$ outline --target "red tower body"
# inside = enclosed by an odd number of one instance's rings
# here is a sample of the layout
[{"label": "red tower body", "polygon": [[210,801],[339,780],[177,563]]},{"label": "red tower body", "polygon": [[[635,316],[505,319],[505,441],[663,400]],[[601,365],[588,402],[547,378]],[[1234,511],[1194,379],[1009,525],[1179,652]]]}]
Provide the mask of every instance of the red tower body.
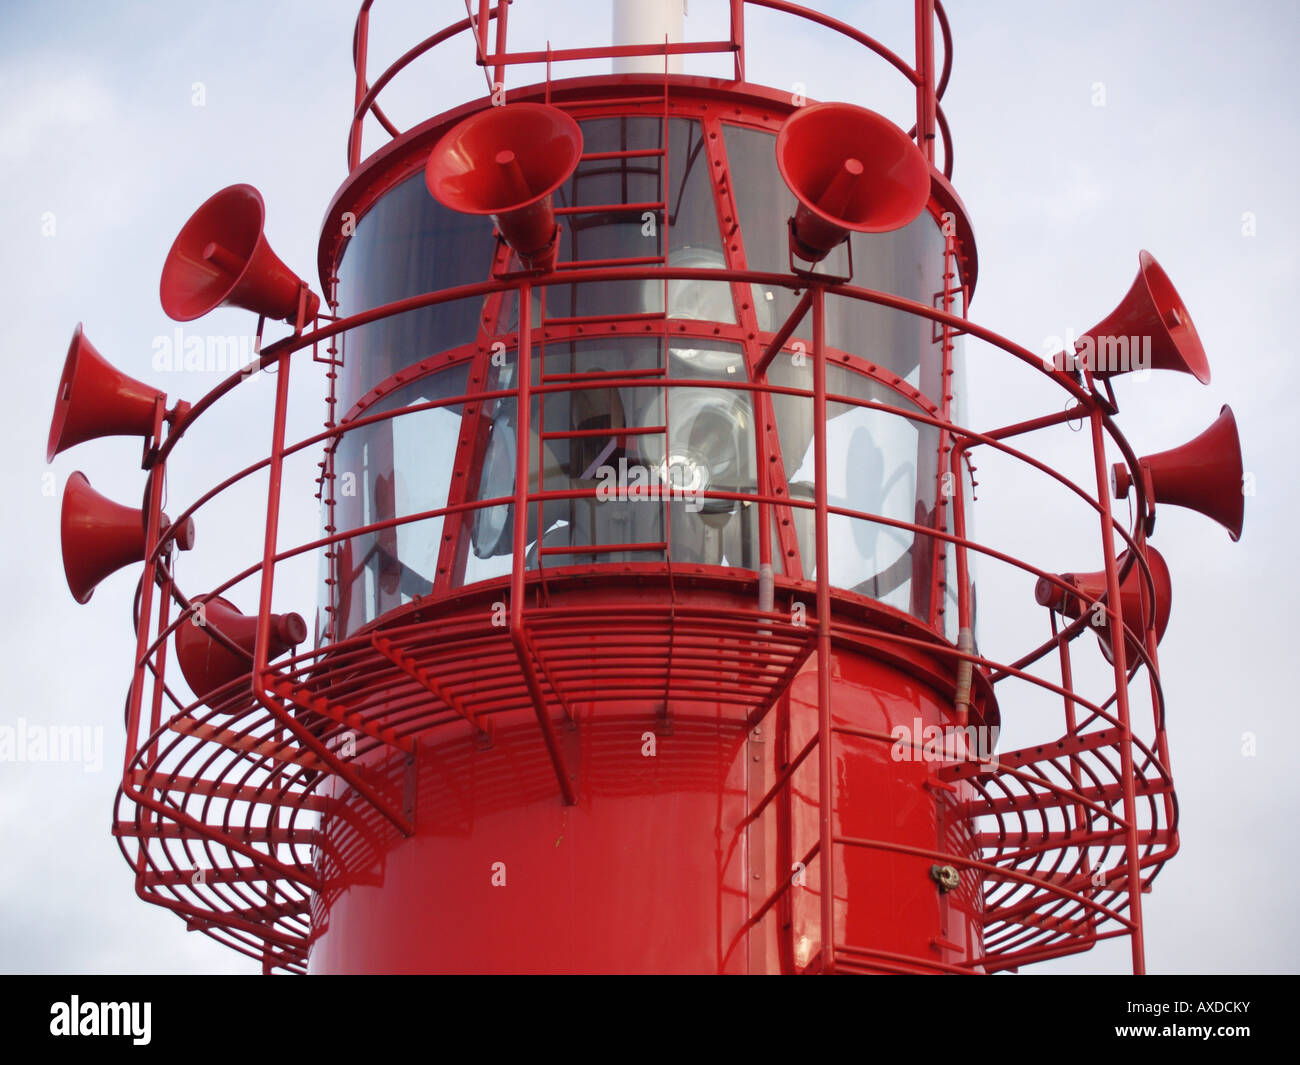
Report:
[{"label": "red tower body", "polygon": [[[1141,894],[1178,844],[1155,650],[1170,608],[1168,570],[1146,543],[1161,488],[1118,429],[1114,381],[1132,367],[1098,364],[1088,343],[1050,363],[966,318],[978,266],[970,223],[951,183],[951,139],[941,107],[953,53],[941,4],[917,0],[914,64],[854,28],[784,0],[731,0],[729,40],[512,51],[508,4],[483,1],[376,76],[366,68],[371,1],[363,2],[354,38],[356,101],[345,182],[325,215],[318,262],[327,313],[265,243],[260,196],[244,185],[217,194],[187,223],[163,273],[163,302],[189,321],[224,301],[295,326],[258,356],[276,375],[265,457],[179,507],[169,524],[159,510],[168,460],[251,374],[238,371],[191,408],[153,398],[154,419],[79,434],[147,433],[143,573],[137,605],[138,656],[127,708],[127,757],[114,827],[143,896],[274,970],[336,972],[992,972],[1085,950],[1103,938],[1129,936],[1135,972],[1143,969]],[[912,132],[854,106],[819,107],[745,81],[744,19],[757,6],[846,39],[894,67],[916,90]],[[1056,491],[1100,537],[1089,575],[1059,575],[971,534],[975,453]],[[384,86],[434,46],[474,50],[490,94],[400,133],[379,105]],[[1051,379],[1063,392],[1053,414],[978,430],[965,423],[963,337],[974,337],[1021,372]],[[185,587],[175,548],[203,550],[204,512],[255,484],[267,492],[261,557],[213,586]],[[1164,274],[1145,252],[1139,281],[1110,320],[1155,339],[1156,367],[1209,375],[1191,320]],[[972,558],[994,568],[992,589],[1044,612],[1043,640],[1007,662],[983,656],[976,638]],[[1078,485],[1033,455],[1034,438],[1081,421],[1096,480]],[[1190,465],[1218,471],[1199,495],[1183,475],[1173,503],[1223,513],[1236,427]],[[320,536],[286,544],[281,515],[295,505],[293,464],[315,460]],[[282,573],[313,557],[323,570],[314,639],[284,601]],[[321,371],[329,392],[324,430],[292,439],[288,409],[298,380]],[[1036,714],[1040,739],[1009,751],[994,741],[1010,709]],[[671,73],[675,56],[729,53],[732,80]],[[1102,649],[1110,688],[1099,695],[1074,684],[1075,659]],[[1132,528],[1113,516],[1107,449],[1136,497]],[[60,391],[94,407],[98,379],[70,377]],[[662,72],[608,74],[606,63],[652,56]],[[392,139],[363,159],[360,134],[368,117]],[[81,560],[79,589],[122,564],[119,550],[98,570]],[[515,87],[511,70],[542,61],[547,80]],[[552,80],[555,63],[585,71]]]}]

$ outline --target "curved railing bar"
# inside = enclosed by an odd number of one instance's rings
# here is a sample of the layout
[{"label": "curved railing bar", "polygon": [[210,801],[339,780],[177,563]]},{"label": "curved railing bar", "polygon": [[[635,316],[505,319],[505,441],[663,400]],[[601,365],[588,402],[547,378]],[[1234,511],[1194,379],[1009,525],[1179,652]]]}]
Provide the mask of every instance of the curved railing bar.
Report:
[{"label": "curved railing bar", "polygon": [[[1051,379],[1089,410],[1104,401],[1067,375],[1045,365],[1044,360],[1006,338],[959,315],[891,293],[838,283],[824,284],[827,295],[857,299],[927,319],[939,325],[947,325],[958,333],[967,333],[1017,358]],[[257,366],[264,370],[276,364],[283,355],[294,354],[344,332],[390,317],[461,299],[471,299],[518,288],[518,279],[494,279],[412,296],[337,319],[306,333],[292,334],[263,348]],[[731,269],[707,269],[664,266],[597,268],[567,271],[532,282],[538,286],[581,284],[596,281],[632,281],[652,279],[725,282],[797,289],[808,287],[808,280],[787,274]],[[150,458],[150,467],[165,459],[179,436],[221,397],[252,375],[252,363],[226,378],[194,404]]]},{"label": "curved railing bar", "polygon": [[[349,128],[347,151],[349,172],[359,167],[362,128],[366,114],[372,114],[394,140],[403,135],[378,106],[377,96],[395,77],[432,48],[462,33],[475,30],[475,18],[467,17],[448,25],[414,46],[387,66],[372,85],[367,81],[362,43],[368,32],[369,16],[374,0],[363,0],[354,27],[352,46],[356,102]],[[740,0],[741,21],[745,4],[767,9],[802,20],[832,31],[867,50],[887,63],[906,78],[913,88],[921,87],[921,76],[914,67],[881,42],[846,22],[787,0]],[[953,53],[951,32],[943,6],[935,0],[934,13],[943,43],[943,66],[933,95],[935,114],[944,142],[944,175],[950,178],[952,173],[952,143],[940,103],[947,88],[951,72]],[[732,50],[743,53],[743,33],[739,38],[733,25],[730,40]],[[480,66],[500,55],[482,56],[476,35],[476,53]],[[610,58],[599,46],[590,50],[592,60]],[[494,3],[488,7],[488,20],[499,19],[499,5]],[[916,126],[908,136],[916,136]],[[499,0],[504,5],[511,0]]]},{"label": "curved railing bar", "polygon": [[951,31],[945,9],[940,0],[934,0],[934,13],[939,26],[943,44],[943,64],[935,91],[936,104],[941,101],[946,91],[952,70],[953,58],[953,45]]},{"label": "curved railing bar", "polygon": [[[205,760],[199,752],[208,742],[200,736],[173,731],[171,737],[162,737],[161,733],[169,730],[176,719],[175,715],[165,723],[161,723],[151,734],[148,741],[139,748],[131,764],[131,772],[140,771],[147,773],[177,752],[183,755],[179,766],[168,772],[158,771],[160,775],[147,785],[147,789],[158,789],[158,781],[169,781],[176,785],[177,790],[183,791],[183,785],[179,783],[182,769],[198,758],[199,772],[208,771],[214,764],[221,762],[217,779],[224,782],[232,778],[243,784],[261,773],[280,777],[281,783],[278,789],[266,782],[254,786],[260,796],[272,796],[258,802],[265,801],[268,809],[284,808],[288,804],[292,810],[295,823],[299,811],[307,810],[303,804],[310,793],[310,789],[301,793],[293,792],[290,776],[295,780],[301,778],[305,771],[300,767],[287,773],[276,757],[276,753],[291,745],[289,741],[280,740],[277,747],[270,738],[263,741],[266,745],[256,757],[250,751],[232,751],[221,746],[215,751],[209,750]],[[196,838],[185,837],[175,846],[183,847],[186,858],[192,859],[196,849],[206,854],[211,860],[214,846],[230,855],[239,854],[247,859],[257,862],[260,868],[272,868],[280,863],[275,856],[278,847],[288,847],[292,853],[294,848],[310,846],[310,842],[268,843],[272,853],[264,854],[253,848],[256,858],[252,858],[239,847],[232,848],[230,839],[225,837],[240,834],[232,826],[229,799],[221,826],[209,825],[203,821],[213,810],[214,803],[223,800],[221,796],[208,794],[199,808],[202,816],[198,822],[199,828],[195,829],[190,814],[195,808],[166,805],[160,806],[158,802],[149,800],[147,794],[130,786],[119,792],[119,801],[131,800],[136,805],[138,825],[141,808],[154,809],[160,816],[168,818],[181,827],[186,827],[185,818],[191,821],[188,830],[196,833]],[[262,367],[277,363],[297,351],[324,338],[357,326],[419,306],[430,305],[451,298],[472,298],[471,292],[476,295],[513,286],[509,283],[493,282],[483,282],[443,293],[427,294],[381,308],[376,308],[351,318],[331,323],[324,328],[309,334],[288,337],[267,349],[262,355]],[[949,425],[941,420],[915,409],[906,409],[887,403],[863,400],[850,396],[827,396],[829,401],[852,406],[874,409],[884,412],[902,416],[912,421],[946,428],[960,438],[963,434],[973,443],[987,443],[1015,458],[1047,474],[1059,483],[1063,484],[1091,506],[1095,510],[1100,511],[1100,504],[1073,482],[1040,463],[1031,456],[993,437]],[[1017,357],[1022,361],[1028,361],[1041,371],[1051,375],[1052,371],[1045,368],[1040,360],[1007,341],[962,319],[930,307],[884,293],[877,293],[844,285],[827,286],[827,291],[849,297],[862,299],[955,327],[961,331],[970,333]],[[906,522],[881,515],[871,515],[841,507],[827,507],[827,513],[869,521],[906,530],[917,536],[923,535],[972,548],[1001,562],[1042,577],[1054,578],[1054,575],[1045,573],[1022,561],[1003,554],[995,549],[943,531],[920,525],[914,522]],[[366,416],[281,449],[280,457],[295,453],[324,440],[338,441],[344,433],[360,427],[422,409],[492,397],[501,398],[512,396],[512,391],[503,390],[492,393],[465,394]],[[227,925],[204,931],[217,931],[236,938],[242,935],[259,936],[264,944],[271,942],[268,934],[276,931],[278,925],[282,935],[284,927],[301,918],[290,915],[281,915],[268,922],[254,925],[252,931],[246,927],[237,927],[240,923],[238,916],[196,908],[191,902],[162,902],[178,912],[188,913],[202,921],[227,921]],[[1155,836],[1156,826],[1163,821],[1169,825],[1168,831],[1176,835],[1177,811],[1176,799],[1171,802],[1166,792],[1165,801],[1172,812],[1172,819],[1162,818],[1162,811],[1158,808],[1157,795],[1149,794],[1138,796],[1139,801],[1150,811],[1150,826],[1139,830],[1144,837],[1143,843],[1145,858],[1139,862],[1139,868],[1154,867],[1157,871],[1173,855],[1168,846],[1157,843]],[[774,386],[765,381],[753,382],[740,382],[710,381],[692,378],[676,379],[663,378],[652,382],[644,380],[630,380],[625,383],[633,387],[668,388],[685,385],[693,388],[706,387],[715,387],[750,393],[763,392],[796,395],[807,399],[811,394],[808,390],[785,386]],[[680,276],[685,279],[714,280],[727,279],[772,284],[782,284],[788,287],[797,287],[798,280],[783,276],[765,275],[754,272],[734,271],[693,271],[689,270],[667,271],[659,270],[653,271],[633,269],[622,273],[631,273],[634,279],[647,276],[663,277]],[[418,520],[437,512],[429,512],[423,515],[403,516],[340,533],[270,556],[270,563],[274,566],[286,559],[310,550],[353,537]],[[1055,375],[1059,384],[1074,395],[1085,408],[1102,410],[1101,420],[1105,432],[1124,453],[1129,463],[1136,462],[1125,439],[1113,422],[1110,411],[1101,406],[1105,402],[1099,397],[1094,397],[1070,379]],[[1007,675],[1071,700],[1077,706],[1093,715],[1092,720],[1100,720],[1118,728],[1120,723],[1102,707],[1097,706],[1074,691],[1018,669]],[[910,643],[928,652],[959,660],[965,659],[984,666],[998,665],[985,657],[961,652],[941,641],[927,640],[874,631],[872,635],[888,640],[893,639],[904,644]],[[1145,648],[1145,633],[1132,632],[1120,615],[1121,631],[1115,634],[1114,638],[1131,638],[1134,645],[1130,650],[1135,650],[1146,665],[1153,679],[1153,693],[1157,716],[1157,732],[1164,717],[1164,699],[1155,672],[1153,663]],[[1170,774],[1155,752],[1134,734],[1131,728],[1127,730],[1127,739],[1134,749],[1143,754],[1142,775],[1152,766],[1156,769],[1160,778],[1165,781],[1171,781]],[[206,493],[184,513],[189,514],[243,478],[264,469],[270,459],[260,461],[247,469],[227,478],[214,489]],[[816,504],[783,496],[760,496],[741,493],[705,493],[712,498],[732,498],[780,503],[780,505],[814,510]],[[134,857],[128,853],[126,844],[122,840],[123,851],[132,867],[140,871],[145,865],[157,868],[156,864],[157,858],[148,847],[148,831],[146,826],[142,831],[142,839],[137,839],[138,851]],[[1110,524],[1130,548],[1130,558],[1136,559],[1151,590],[1153,589],[1149,568],[1136,549],[1139,545],[1117,518],[1112,518]],[[210,885],[214,897],[236,910],[240,907],[240,898],[247,904],[249,899],[244,894],[244,886],[236,882],[231,887],[218,889],[221,885]],[[201,402],[203,411],[212,405],[249,374],[244,370],[236,373],[216,387]],[[253,737],[259,728],[267,728],[277,732],[275,716],[268,714],[264,717],[259,717],[240,731],[234,733],[239,736]],[[574,392],[597,387],[597,382],[571,382],[539,387],[537,391]],[[593,491],[580,489],[557,492],[547,492],[530,495],[529,502],[554,498],[589,497]],[[145,664],[158,675],[153,660],[168,632],[174,631],[175,626],[185,617],[182,613],[150,647],[145,656]],[[167,440],[155,456],[155,463],[162,462],[190,422],[187,418]],[[1060,786],[1051,783],[1051,779],[1041,774],[1022,774],[1021,786],[1045,787],[1060,790]],[[475,500],[456,505],[456,509],[471,510],[511,502],[507,496],[494,500]],[[1056,886],[1043,879],[1021,873],[1024,882],[1052,894],[1062,895]],[[340,641],[327,648],[332,655],[353,646],[360,648],[365,638],[359,636],[352,640]],[[297,663],[318,662],[321,656],[321,649],[316,649],[311,652],[291,659],[285,664],[291,668]],[[244,821],[244,838],[267,826],[252,825],[253,805],[250,801]],[[259,562],[222,587],[217,593],[260,571],[265,562]],[[174,862],[178,859],[167,839],[159,839],[160,849],[165,860]],[[1027,938],[1031,939],[1038,933],[1031,931],[1015,932],[1015,925],[1009,925],[1011,942],[1019,942]],[[1113,779],[1118,779],[1118,769],[1098,751],[1092,754],[1105,766]],[[615,272],[604,270],[590,271],[592,280],[610,280],[615,278]],[[1023,832],[1032,836],[1034,828],[1025,821],[1023,810],[1017,810]],[[1003,879],[1016,879],[1011,870],[1003,866],[997,866]],[[1066,859],[1064,855],[1058,854],[1052,869],[1058,869]],[[265,948],[259,953],[246,952],[252,956],[265,958],[269,952]],[[1034,870],[1042,874],[1040,864],[1043,859],[1041,854],[1035,861]],[[1007,832],[1002,822],[999,830],[1002,840],[1007,841]],[[998,786],[1011,797],[1012,792],[1006,788],[1006,781],[999,781]],[[215,712],[206,715],[199,720],[206,722],[216,716]],[[153,889],[170,890],[167,885],[153,885]],[[287,951],[296,948],[277,939]],[[1115,820],[1115,815],[1108,810],[1105,815],[1108,820]],[[1105,907],[1097,907],[1097,912],[1110,913]],[[566,275],[565,283],[571,283],[574,275]],[[450,513],[452,508],[440,508],[441,513]],[[1109,706],[1116,696],[1111,696],[1104,705]],[[150,901],[161,901],[160,897],[153,895]],[[1054,906],[1065,905],[1067,901],[1063,899]],[[173,594],[180,595],[173,582]],[[799,583],[783,580],[782,585]],[[1050,940],[1052,933],[1049,929],[1045,934]],[[1113,849],[1113,845],[1107,845],[1106,851]],[[237,714],[242,721],[246,714]],[[608,387],[608,382],[599,382],[603,386]],[[214,834],[220,834],[222,838],[213,838]],[[1139,507],[1137,513],[1143,513],[1143,508]],[[1005,842],[1000,847],[1013,845]],[[1072,793],[1065,789],[1067,797]],[[236,688],[239,682],[232,682]],[[178,701],[172,695],[173,703]],[[977,791],[983,789],[977,784]],[[233,719],[227,724],[234,725]],[[1163,850],[1156,851],[1163,845]]]},{"label": "curved railing bar", "polygon": [[[947,428],[972,442],[988,444],[1063,484],[1099,513],[1100,505],[1084,490],[1029,455],[997,439],[955,426],[922,412],[839,394],[827,397],[829,401],[896,414],[915,422]],[[285,456],[326,439],[336,439],[355,428],[422,410],[458,403],[508,397],[513,393],[500,390],[492,392],[465,394],[370,415],[285,447]],[[423,519],[442,516],[459,511],[480,509],[508,502],[504,500],[477,500],[420,514],[391,519],[339,533],[281,553],[273,560],[278,563],[289,557],[348,539]],[[677,384],[692,387],[714,387],[744,392],[763,391],[807,398],[811,394],[805,389],[759,382],[747,383],[690,379],[631,379],[623,383],[631,387],[656,388]],[[956,537],[923,526],[833,506],[831,512],[957,543]],[[1067,591],[1074,592],[1055,575],[1041,571],[990,548],[969,541],[964,545],[1003,562],[1017,566]],[[708,493],[711,498],[733,498],[811,508],[812,503],[780,497],[761,497],[742,494]],[[609,381],[593,382],[570,382],[538,387],[537,392],[568,392],[611,385]],[[1131,550],[1129,557],[1138,560],[1149,583],[1151,577],[1131,535],[1115,520],[1114,526]],[[262,564],[257,562],[208,594],[219,594],[259,571]],[[576,490],[565,493],[545,493],[534,495],[533,500],[578,498],[591,494],[591,490]],[[221,490],[241,477],[235,474],[182,513],[187,516]],[[1124,626],[1148,666],[1150,662],[1136,634]],[[266,466],[270,459],[259,461],[245,471],[248,475]],[[180,621],[179,617],[166,631],[171,632]],[[1117,429],[1112,435],[1121,442]],[[166,637],[164,632],[154,646]]]},{"label": "curved railing bar", "polygon": [[[438,45],[472,28],[472,21],[468,17],[448,26],[427,38],[411,48],[385,70],[371,87],[365,91],[355,109],[347,143],[349,170],[355,169],[360,163],[360,139],[364,118],[367,112],[373,113],[387,132],[395,139],[403,135],[382,113],[375,101],[378,95],[398,73],[415,60]],[[490,18],[496,18],[496,9],[492,8]],[[358,79],[362,79],[362,74],[358,70]],[[356,58],[354,51],[354,66]]]},{"label": "curved railing bar", "polygon": [[[827,395],[828,402],[897,415],[913,422],[949,429],[957,436],[988,445],[1050,477],[1074,493],[1099,514],[1102,508],[1086,491],[1040,461],[1001,440],[959,427],[922,412],[842,394]],[[592,382],[568,382],[538,387],[537,393],[564,393],[617,386],[651,389],[678,387],[705,388],[744,392],[764,392],[810,399],[810,391],[790,386],[689,378],[603,380]],[[511,501],[506,497],[488,500],[472,500],[410,515],[403,515],[339,532],[275,554],[272,564],[352,538],[450,514],[502,505]],[[1017,567],[1068,592],[1078,594],[1058,577],[996,550],[920,524],[832,505],[828,513],[891,527],[974,549],[992,558]],[[464,403],[478,403],[514,395],[509,389],[478,393],[465,393],[369,415],[285,447],[286,456],[326,439],[339,438],[356,428],[409,414]],[[814,509],[812,501],[755,493],[710,491],[703,494],[708,498],[730,499]],[[530,492],[530,502],[594,497],[595,488]],[[242,571],[206,595],[218,595],[261,570],[260,561]],[[1114,528],[1134,552],[1138,544],[1117,521]],[[182,513],[182,519],[215,494],[215,489]],[[180,616],[159,636],[159,642],[183,620]],[[262,460],[249,469],[250,474],[270,460]],[[236,474],[224,484],[239,479]]]}]

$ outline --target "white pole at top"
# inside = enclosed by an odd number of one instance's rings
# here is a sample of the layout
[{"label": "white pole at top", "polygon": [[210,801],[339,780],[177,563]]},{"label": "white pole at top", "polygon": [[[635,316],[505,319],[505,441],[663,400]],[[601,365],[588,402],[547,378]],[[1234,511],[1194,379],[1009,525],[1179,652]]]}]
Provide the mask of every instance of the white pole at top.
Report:
[{"label": "white pole at top", "polygon": [[[662,44],[666,38],[670,43],[682,42],[686,0],[613,0],[613,43],[617,45],[638,44]],[[613,73],[664,73],[663,56],[641,56],[615,59],[613,63]],[[670,73],[680,73],[682,67],[681,56],[671,56],[667,67]]]}]

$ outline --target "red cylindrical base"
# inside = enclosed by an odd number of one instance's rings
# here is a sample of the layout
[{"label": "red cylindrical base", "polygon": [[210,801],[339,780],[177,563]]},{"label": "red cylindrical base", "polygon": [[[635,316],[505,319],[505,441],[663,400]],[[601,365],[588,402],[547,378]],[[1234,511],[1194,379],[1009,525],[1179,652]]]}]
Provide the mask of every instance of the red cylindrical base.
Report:
[{"label": "red cylindrical base", "polygon": [[[365,805],[349,801],[323,821],[322,864],[326,887],[318,902],[311,968],[318,972],[602,972],[701,973],[788,972],[819,966],[821,867],[817,857],[798,865],[818,840],[817,757],[806,757],[767,805],[762,800],[817,730],[815,655],[755,730],[732,705],[693,703],[663,708],[641,703],[572,706],[574,728],[557,719],[560,748],[576,785],[577,805],[565,807],[536,722],[519,715],[496,729],[491,748],[481,748],[468,733],[425,742],[412,766],[393,758],[374,771],[405,794],[417,831],[406,839]],[[942,889],[931,852],[969,858],[975,853],[960,789],[933,785],[942,755],[930,739],[951,713],[935,692],[894,668],[855,652],[836,650],[832,660],[834,723],[875,734],[874,738],[837,733],[833,758],[836,836],[834,871],[836,957],[841,967],[909,971],[942,969],[980,955],[980,878],[957,860],[958,886]],[[788,883],[764,914],[764,903]]]}]

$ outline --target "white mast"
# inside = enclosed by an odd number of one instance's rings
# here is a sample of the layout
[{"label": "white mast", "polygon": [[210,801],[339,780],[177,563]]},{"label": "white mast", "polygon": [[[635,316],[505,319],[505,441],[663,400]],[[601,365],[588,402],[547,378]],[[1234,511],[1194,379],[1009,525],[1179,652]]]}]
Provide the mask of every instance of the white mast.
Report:
[{"label": "white mast", "polygon": [[[683,41],[683,26],[687,0],[613,0],[613,29],[612,38],[615,45],[640,44],[662,44],[666,37],[669,42],[677,43]],[[663,56],[641,56],[615,59],[612,66],[615,73],[664,73]],[[681,56],[671,56],[668,65],[669,72],[681,73]]]}]

